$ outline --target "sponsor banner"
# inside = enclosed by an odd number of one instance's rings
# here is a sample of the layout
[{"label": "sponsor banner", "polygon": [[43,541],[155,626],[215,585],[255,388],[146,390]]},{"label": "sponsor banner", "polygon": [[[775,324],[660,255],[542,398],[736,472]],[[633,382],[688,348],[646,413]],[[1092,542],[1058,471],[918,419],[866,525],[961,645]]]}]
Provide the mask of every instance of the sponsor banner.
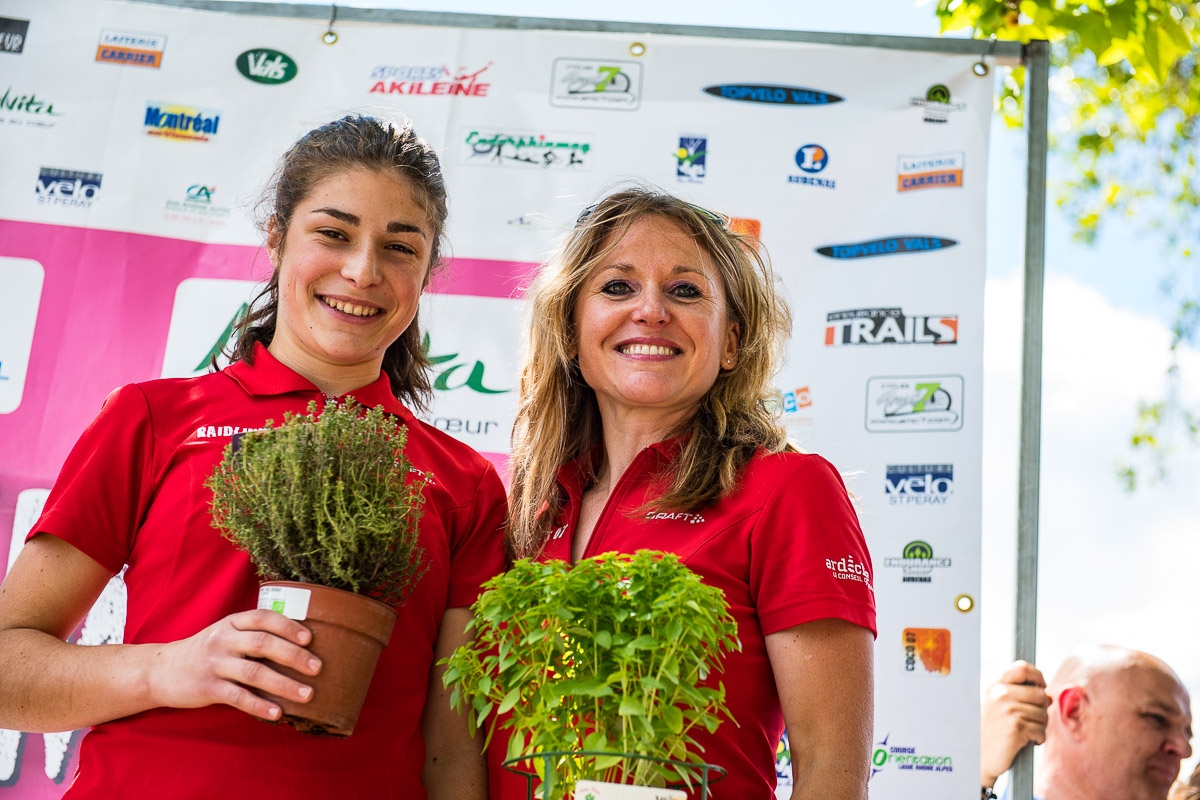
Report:
[{"label": "sponsor banner", "polygon": [[824,342],[826,346],[899,344],[904,345],[945,345],[958,343],[958,315],[906,316],[900,308],[869,308],[832,312],[828,313]]},{"label": "sponsor banner", "polygon": [[50,128],[55,127],[57,119],[63,116],[63,112],[56,110],[53,103],[43,96],[39,96],[36,92],[23,92],[9,85],[0,96],[0,121],[6,121],[11,124],[29,127]]},{"label": "sponsor banner", "polygon": [[940,250],[956,246],[959,241],[938,236],[914,235],[893,236],[856,242],[821,246],[815,249],[818,254],[832,259],[849,260],[907,253],[921,253]]},{"label": "sponsor banner", "polygon": [[936,84],[929,87],[923,97],[910,97],[910,105],[920,107],[923,111],[923,121],[927,123],[942,124],[949,122],[952,113],[966,110],[967,106],[963,103],[951,102],[951,90],[945,84]]},{"label": "sponsor banner", "polygon": [[897,191],[902,192],[931,188],[961,188],[963,184],[965,154],[961,152],[952,152],[926,155],[910,156],[901,155],[898,159],[898,170]]},{"label": "sponsor banner", "polygon": [[831,92],[796,86],[765,84],[735,84],[712,85],[703,88],[703,92],[712,96],[731,101],[780,106],[824,106],[842,102],[845,98]]},{"label": "sponsor banner", "polygon": [[887,465],[885,480],[885,495],[890,505],[937,505],[944,506],[954,492],[954,464],[919,464],[917,465]]},{"label": "sponsor banner", "polygon": [[935,558],[933,548],[927,541],[915,540],[906,544],[900,557],[889,557],[884,559],[884,567],[890,569],[900,568],[902,572],[901,583],[932,583],[932,574],[935,569],[948,568],[952,566],[952,558]]},{"label": "sponsor banner", "polygon": [[588,171],[592,163],[592,137],[588,134],[470,129],[464,133],[458,159],[459,164],[501,166],[555,170]]},{"label": "sponsor banner", "polygon": [[915,377],[876,377],[868,379],[866,397],[866,429],[872,433],[956,431],[962,429],[963,377],[956,375],[936,375]]},{"label": "sponsor banner", "polygon": [[676,180],[683,183],[702,183],[706,175],[707,137],[703,136],[681,135],[679,139],[679,144],[675,154],[676,162]]},{"label": "sponsor banner", "polygon": [[934,773],[947,776],[953,772],[953,757],[946,755],[941,755],[925,747],[914,746],[903,739],[894,738],[889,734],[877,743],[872,754],[872,780],[878,774],[886,770],[893,770],[900,773]]},{"label": "sponsor banner", "polygon": [[221,116],[219,111],[182,105],[149,101],[146,105],[143,126],[148,135],[175,140],[208,142],[218,131]]},{"label": "sponsor banner", "polygon": [[161,67],[163,54],[167,39],[166,35],[101,29],[95,60],[99,62],[113,63],[130,66],[137,66],[157,69]]},{"label": "sponsor banner", "polygon": [[0,53],[22,54],[27,36],[29,24],[27,20],[4,17],[0,16]]},{"label": "sponsor banner", "polygon": [[180,282],[176,290],[167,335],[160,378],[191,377],[209,372],[213,366],[223,367],[229,364],[225,354],[234,342],[232,336],[236,325],[249,310],[250,302],[262,285],[251,281],[203,278],[189,278]]},{"label": "sponsor banner", "polygon": [[216,192],[216,187],[202,184],[191,184],[175,198],[166,200],[164,206],[164,217],[169,220],[187,223],[215,225],[223,225],[229,220],[233,208],[214,204],[213,197]]},{"label": "sponsor banner", "polygon": [[820,144],[807,144],[802,146],[795,152],[794,159],[796,165],[803,174],[799,175],[787,175],[787,182],[791,184],[798,184],[836,190],[836,181],[828,176],[816,177],[825,170],[829,162],[829,152]]},{"label": "sponsor banner", "polygon": [[951,634],[948,629],[938,628],[905,628],[902,634],[905,672],[912,673],[934,674],[944,676],[949,675],[951,671]]},{"label": "sponsor banner", "polygon": [[374,67],[371,72],[369,93],[384,95],[427,96],[449,96],[471,98],[486,98],[491,87],[484,75],[493,64],[489,62],[482,66],[462,67],[452,70],[444,65],[383,65]]},{"label": "sponsor banner", "polygon": [[87,172],[47,167],[41,167],[35,191],[38,205],[63,206],[74,208],[90,208],[99,197],[102,179],[102,173]]},{"label": "sponsor banner", "polygon": [[235,63],[238,72],[251,81],[269,85],[277,85],[291,81],[298,74],[298,68],[294,60],[282,52],[266,48],[259,48],[245,51],[238,56]]},{"label": "sponsor banner", "polygon": [[558,58],[553,64],[550,99],[550,105],[561,108],[578,108],[633,111],[641,105],[642,65],[637,62],[589,60]]},{"label": "sponsor banner", "polygon": [[826,558],[825,563],[826,567],[836,579],[841,580],[853,581],[865,584],[869,589],[873,589],[870,572],[868,565],[856,561],[851,554],[838,559]]},{"label": "sponsor banner", "polygon": [[0,414],[10,414],[20,406],[23,399],[32,348],[34,329],[40,303],[45,272],[40,262],[29,259],[0,256],[0,284],[4,287],[5,313],[0,316]]}]

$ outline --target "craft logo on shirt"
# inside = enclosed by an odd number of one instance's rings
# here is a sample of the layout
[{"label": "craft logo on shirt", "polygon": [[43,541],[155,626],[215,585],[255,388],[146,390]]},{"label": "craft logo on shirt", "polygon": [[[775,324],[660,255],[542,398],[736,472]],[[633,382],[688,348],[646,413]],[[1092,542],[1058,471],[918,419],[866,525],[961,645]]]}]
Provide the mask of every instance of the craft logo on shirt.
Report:
[{"label": "craft logo on shirt", "polygon": [[749,84],[735,83],[706,86],[702,91],[712,96],[728,100],[778,106],[812,106],[827,105],[842,102],[844,98],[830,92],[795,86],[767,84]]},{"label": "craft logo on shirt", "polygon": [[950,756],[925,754],[921,749],[913,746],[889,744],[890,733],[877,743],[872,754],[872,777],[890,766],[901,772],[920,772],[949,773],[953,772],[953,761]]},{"label": "craft logo on shirt", "polygon": [[38,205],[64,206],[78,208],[89,208],[99,197],[102,178],[102,173],[95,173],[46,167],[41,167],[35,192]]},{"label": "craft logo on shirt", "polygon": [[271,85],[283,84],[295,78],[298,72],[298,68],[294,60],[282,52],[266,48],[258,48],[243,52],[236,58],[235,65],[239,73],[251,81]]},{"label": "craft logo on shirt", "polygon": [[642,65],[637,62],[590,60],[558,58],[553,63],[549,104],[554,107],[632,111],[640,107],[642,78]]},{"label": "craft logo on shirt", "polygon": [[884,562],[885,568],[900,568],[902,572],[902,583],[932,583],[932,573],[934,569],[952,567],[952,558],[935,558],[932,546],[927,541],[915,540],[906,544],[902,551],[901,557],[887,557]]},{"label": "craft logo on shirt", "polygon": [[958,241],[953,239],[913,234],[915,235],[903,235],[852,243],[827,245],[814,249],[817,253],[828,258],[845,260],[917,252],[926,252],[939,250],[957,245]]},{"label": "craft logo on shirt", "polygon": [[854,581],[865,584],[868,589],[872,588],[870,574],[867,565],[855,560],[852,554],[839,559],[825,559],[826,567],[836,579]]},{"label": "craft logo on shirt", "polygon": [[950,496],[954,494],[954,468],[952,464],[927,464],[923,465],[886,465],[885,494],[890,505],[945,505]]},{"label": "craft logo on shirt", "polygon": [[829,312],[823,341],[826,346],[879,345],[893,344],[898,345],[948,345],[957,343],[958,327],[958,315],[905,316],[901,308],[870,308]]},{"label": "craft logo on shirt", "polygon": [[167,37],[164,35],[101,29],[95,61],[159,69],[161,65]]},{"label": "craft logo on shirt", "polygon": [[707,137],[680,135],[679,144],[675,153],[676,165],[676,177],[679,182],[696,183],[703,182],[706,175],[706,163]]},{"label": "craft logo on shirt", "polygon": [[905,669],[908,673],[918,672],[918,664],[926,674],[949,675],[951,671],[951,634],[949,630],[938,628],[906,628],[902,632]]},{"label": "craft logo on shirt", "polygon": [[144,120],[144,128],[148,135],[176,140],[206,142],[219,131],[220,112],[213,110],[180,105],[155,102],[147,102]]},{"label": "craft logo on shirt", "polygon": [[216,187],[198,183],[188,186],[179,198],[166,200],[164,208],[164,217],[169,220],[190,223],[203,223],[213,225],[223,225],[231,216],[232,208],[214,204],[213,197],[216,192]]},{"label": "craft logo on shirt", "polygon": [[481,79],[483,75],[492,65],[491,61],[480,68],[462,67],[452,70],[444,65],[383,65],[374,67],[370,73],[371,87],[368,93],[413,96],[448,96],[486,98],[491,84]]},{"label": "craft logo on shirt", "polygon": [[494,166],[509,166],[550,170],[589,171],[591,167],[593,146],[589,135],[584,134],[494,130],[469,130],[465,135],[459,163]]},{"label": "craft logo on shirt", "polygon": [[951,103],[951,93],[948,87],[942,84],[936,84],[929,87],[923,97],[910,97],[910,105],[921,107],[924,113],[923,122],[943,125],[949,121],[949,115],[954,112],[965,110],[967,106],[963,103]]},{"label": "craft logo on shirt", "polygon": [[6,112],[0,119],[7,120],[9,124],[20,125],[27,127],[52,128],[56,126],[56,118],[63,116],[62,111],[56,111],[53,103],[39,96],[35,92],[21,93],[9,86],[0,97],[0,112]]},{"label": "craft logo on shirt", "polygon": [[962,188],[965,158],[964,152],[950,152],[915,156],[898,156],[898,176],[897,191],[902,192],[931,188]]},{"label": "craft logo on shirt", "polygon": [[829,152],[825,147],[819,144],[807,144],[802,146],[795,152],[794,159],[796,165],[805,175],[787,175],[787,183],[831,189],[836,189],[836,179],[814,177],[825,170],[829,162]]},{"label": "craft logo on shirt", "polygon": [[0,17],[0,53],[22,54],[27,36],[29,21],[15,18]]},{"label": "craft logo on shirt", "polygon": [[935,375],[931,376],[875,377],[868,379],[866,390],[865,427],[871,433],[956,431],[962,429],[963,377],[956,375]]},{"label": "craft logo on shirt", "polygon": [[693,524],[699,524],[706,521],[702,515],[694,513],[682,512],[663,512],[652,510],[647,511],[645,517],[646,521],[662,521],[677,520]]}]

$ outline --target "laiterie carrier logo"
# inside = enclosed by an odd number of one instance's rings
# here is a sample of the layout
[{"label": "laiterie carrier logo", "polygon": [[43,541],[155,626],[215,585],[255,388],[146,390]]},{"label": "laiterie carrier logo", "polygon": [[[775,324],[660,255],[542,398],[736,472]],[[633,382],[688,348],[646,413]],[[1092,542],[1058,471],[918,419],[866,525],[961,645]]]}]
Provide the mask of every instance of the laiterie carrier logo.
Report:
[{"label": "laiterie carrier logo", "polygon": [[923,97],[910,97],[910,105],[921,107],[924,113],[923,121],[927,123],[944,124],[948,122],[951,113],[966,110],[966,103],[952,103],[950,89],[942,84],[936,84],[929,87]]},{"label": "laiterie carrier logo", "polygon": [[219,131],[220,112],[212,110],[179,105],[154,102],[147,102],[144,120],[144,127],[148,135],[176,140],[206,142]]},{"label": "laiterie carrier logo", "polygon": [[587,171],[591,168],[593,146],[589,136],[582,134],[494,130],[469,130],[464,137],[459,162],[467,164],[532,168],[555,170]]},{"label": "laiterie carrier logo", "polygon": [[95,61],[109,63],[158,69],[161,65],[167,39],[166,35],[101,29]]},{"label": "laiterie carrier logo", "polygon": [[236,58],[235,65],[239,73],[251,81],[271,85],[277,85],[291,81],[298,74],[298,68],[294,60],[282,52],[265,48],[258,48],[243,52]]},{"label": "laiterie carrier logo", "polygon": [[918,345],[922,344],[937,345],[957,344],[958,331],[958,315],[934,315],[906,316],[901,308],[868,308],[832,312],[827,314],[824,342],[826,346],[867,345]]},{"label": "laiterie carrier logo", "polygon": [[637,62],[589,60],[558,58],[553,64],[549,105],[558,107],[633,111],[640,106],[642,91],[642,65]]},{"label": "laiterie carrier logo", "polygon": [[937,628],[907,628],[902,632],[905,671],[911,673],[918,672],[918,664],[926,674],[949,675],[951,671],[951,634],[949,630]]},{"label": "laiterie carrier logo", "polygon": [[23,48],[26,41],[29,24],[28,20],[0,17],[0,53],[19,54],[23,52]]},{"label": "laiterie carrier logo", "polygon": [[856,560],[852,554],[838,559],[825,559],[825,565],[836,580],[848,580],[865,584],[868,589],[872,588],[870,572],[868,566]]},{"label": "laiterie carrier logo", "polygon": [[679,144],[675,152],[676,170],[676,179],[681,182],[694,183],[702,183],[706,175],[707,137],[680,135]]},{"label": "laiterie carrier logo", "polygon": [[948,558],[935,558],[933,548],[929,543],[919,540],[915,540],[906,544],[902,551],[901,557],[889,557],[884,559],[884,566],[891,569],[898,568],[902,569],[902,583],[932,583],[932,570],[940,568],[948,568],[952,566],[952,560]]},{"label": "laiterie carrier logo", "polygon": [[416,96],[452,96],[468,98],[486,98],[492,84],[483,79],[484,74],[492,65],[491,61],[481,67],[462,67],[452,70],[444,65],[383,65],[374,67],[370,73],[371,87],[368,93]]},{"label": "laiterie carrier logo", "polygon": [[817,253],[828,258],[844,260],[884,256],[907,253],[915,253],[935,251],[958,245],[958,240],[939,237],[920,235],[900,235],[890,237],[851,243],[827,245],[816,248]]},{"label": "laiterie carrier logo", "polygon": [[902,192],[931,188],[962,188],[965,158],[964,152],[949,152],[927,155],[911,156],[901,155],[898,159],[897,191]]},{"label": "laiterie carrier logo", "polygon": [[831,92],[796,86],[765,84],[732,83],[708,86],[703,88],[703,92],[722,99],[743,102],[780,106],[820,106],[842,102],[844,98]]},{"label": "laiterie carrier logo", "polygon": [[954,494],[954,466],[950,464],[919,464],[915,465],[886,465],[885,494],[890,505],[945,505],[950,496]]},{"label": "laiterie carrier logo", "polygon": [[874,433],[956,431],[962,429],[963,377],[956,375],[934,375],[932,376],[876,377],[868,378],[866,390],[865,428]]},{"label": "laiterie carrier logo", "polygon": [[794,161],[797,167],[805,174],[799,175],[789,175],[787,179],[789,183],[813,186],[830,189],[836,189],[836,180],[828,178],[820,178],[814,177],[819,173],[823,172],[829,164],[829,152],[825,147],[819,144],[807,144],[802,146],[795,152]]},{"label": "laiterie carrier logo", "polygon": [[41,167],[36,188],[36,198],[39,205],[62,206],[77,208],[90,208],[99,197],[103,174],[46,167]]},{"label": "laiterie carrier logo", "polygon": [[953,772],[953,762],[951,756],[931,755],[920,752],[919,748],[911,746],[889,744],[890,732],[881,742],[877,743],[872,755],[872,778],[890,765],[901,772],[924,772],[947,773]]}]

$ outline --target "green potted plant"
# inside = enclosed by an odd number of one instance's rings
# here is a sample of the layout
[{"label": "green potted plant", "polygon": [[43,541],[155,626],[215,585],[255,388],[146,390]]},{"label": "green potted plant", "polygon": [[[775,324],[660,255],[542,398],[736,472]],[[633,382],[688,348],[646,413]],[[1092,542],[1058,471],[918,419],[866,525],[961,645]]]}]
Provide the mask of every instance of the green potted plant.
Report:
[{"label": "green potted plant", "polygon": [[344,402],[329,400],[318,415],[315,402],[308,405],[307,414],[287,414],[277,428],[270,419],[262,430],[247,433],[231,442],[207,483],[212,492],[212,523],[236,546],[246,551],[265,582],[260,588],[258,607],[272,609],[304,622],[314,635],[309,649],[323,661],[322,671],[315,679],[274,664],[274,668],[314,687],[308,704],[271,696],[284,710],[284,720],[303,732],[344,737],[352,733],[378,658],[389,639],[397,616],[393,607],[403,603],[427,569],[417,535],[427,477],[414,472],[403,454],[408,430],[380,408],[365,410],[351,397]]},{"label": "green potted plant", "polygon": [[510,571],[491,580],[473,608],[475,639],[448,658],[445,685],[452,688],[451,704],[466,711],[473,728],[487,725],[489,742],[500,715],[509,714],[503,725],[510,731],[506,765],[532,776],[542,781],[537,797],[546,800],[568,797],[580,780],[662,787],[668,785],[705,786],[713,777],[697,755],[689,732],[698,724],[713,732],[727,714],[724,686],[705,680],[720,667],[724,652],[740,649],[735,622],[721,590],[706,585],[674,555],[642,549],[633,555],[606,554],[576,562],[519,560]]}]

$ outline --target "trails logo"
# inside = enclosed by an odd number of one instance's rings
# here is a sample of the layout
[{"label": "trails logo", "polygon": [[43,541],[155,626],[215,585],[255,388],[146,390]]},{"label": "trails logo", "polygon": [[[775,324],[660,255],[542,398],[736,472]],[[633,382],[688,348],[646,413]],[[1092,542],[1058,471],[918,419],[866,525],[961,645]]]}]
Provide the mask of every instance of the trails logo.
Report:
[{"label": "trails logo", "polygon": [[213,197],[217,187],[200,184],[193,184],[186,189],[182,200],[167,200],[164,209],[164,217],[169,220],[190,223],[204,223],[212,225],[222,225],[230,218],[232,208],[213,205]]},{"label": "trails logo", "polygon": [[632,111],[640,107],[642,78],[642,65],[635,62],[584,60],[562,58],[554,60],[549,105],[566,108],[582,108]]},{"label": "trails logo", "polygon": [[900,344],[921,344],[944,345],[957,343],[958,327],[958,315],[905,316],[901,308],[868,308],[827,313],[827,323],[824,342],[826,346]]},{"label": "trails logo", "polygon": [[14,112],[7,117],[9,124],[31,127],[52,128],[57,124],[51,118],[64,116],[61,112],[55,111],[53,104],[37,97],[35,93],[23,94],[16,94],[10,85],[0,97],[0,111]]},{"label": "trails logo", "polygon": [[890,732],[876,747],[872,755],[872,778],[889,765],[894,765],[898,771],[953,773],[953,764],[951,756],[935,756],[919,753],[917,747],[894,745],[889,744]]},{"label": "trails logo", "polygon": [[789,183],[814,186],[831,189],[836,189],[836,180],[811,177],[825,170],[829,161],[829,153],[824,147],[818,144],[808,144],[799,148],[795,153],[794,160],[798,168],[806,174],[802,175],[789,175],[787,179]]},{"label": "trails logo", "polygon": [[827,105],[842,102],[845,98],[832,93],[807,88],[783,85],[759,84],[725,84],[704,87],[703,91],[712,96],[727,100],[774,105],[806,106]]},{"label": "trails logo", "polygon": [[898,558],[894,557],[885,558],[884,564],[886,568],[902,568],[902,582],[917,583],[932,583],[931,573],[936,568],[948,568],[952,566],[952,560],[948,558],[935,558],[932,546],[925,541],[915,540],[907,544],[902,551],[902,556]]},{"label": "trails logo", "polygon": [[246,78],[257,83],[276,85],[291,81],[298,74],[298,68],[293,60],[284,53],[272,49],[260,48],[245,51],[238,56],[235,63],[237,70]]},{"label": "trails logo", "polygon": [[29,21],[14,18],[0,17],[0,53],[9,53],[18,54],[22,53],[27,36]]},{"label": "trails logo", "polygon": [[958,244],[958,240],[928,236],[912,235],[891,237],[854,243],[827,245],[815,249],[818,254],[830,258],[845,260],[914,252],[925,252],[952,247]]},{"label": "trails logo", "polygon": [[924,114],[923,121],[927,123],[942,124],[947,123],[952,112],[965,110],[967,106],[963,103],[951,103],[951,91],[946,85],[936,84],[928,88],[924,97],[910,97],[910,105],[922,107]]},{"label": "trails logo", "polygon": [[898,178],[897,191],[902,192],[930,188],[962,188],[965,155],[962,151],[918,156],[899,156],[898,161]]},{"label": "trails logo", "polygon": [[825,565],[836,580],[848,580],[862,583],[866,585],[868,589],[872,589],[870,572],[867,565],[856,561],[852,554],[839,559],[825,559]]},{"label": "trails logo", "polygon": [[902,632],[906,672],[916,672],[918,661],[923,667],[925,672],[945,676],[951,673],[951,635],[948,629],[907,628]]},{"label": "trails logo", "polygon": [[913,377],[873,377],[867,381],[865,420],[866,429],[871,432],[921,432],[956,431],[962,429],[963,378],[957,374]]},{"label": "trails logo", "polygon": [[676,165],[676,177],[679,182],[702,183],[706,175],[706,160],[707,138],[699,136],[681,136],[679,138],[679,145],[675,153]]},{"label": "trails logo", "polygon": [[465,137],[465,147],[460,152],[460,163],[485,164],[496,166],[512,165],[548,169],[590,170],[592,145],[577,134],[517,133],[471,130]]},{"label": "trails logo", "polygon": [[455,72],[444,66],[423,65],[381,66],[374,67],[370,76],[372,83],[369,93],[411,95],[480,97],[486,97],[491,84],[481,80],[480,76],[493,65],[491,61],[482,67],[473,71],[469,68],[459,67]]},{"label": "trails logo", "polygon": [[928,464],[924,465],[886,465],[885,494],[890,505],[944,505],[954,492],[954,468],[952,464]]},{"label": "trails logo", "polygon": [[159,34],[149,34],[101,29],[95,61],[159,69],[161,65],[167,36]]},{"label": "trails logo", "polygon": [[217,134],[220,120],[219,112],[207,109],[202,109],[179,105],[148,102],[144,119],[144,127],[148,135],[186,141],[209,141],[210,137]]},{"label": "trails logo", "polygon": [[81,208],[89,208],[98,199],[101,186],[102,174],[45,167],[41,167],[36,190],[36,197],[39,205],[63,206]]}]

